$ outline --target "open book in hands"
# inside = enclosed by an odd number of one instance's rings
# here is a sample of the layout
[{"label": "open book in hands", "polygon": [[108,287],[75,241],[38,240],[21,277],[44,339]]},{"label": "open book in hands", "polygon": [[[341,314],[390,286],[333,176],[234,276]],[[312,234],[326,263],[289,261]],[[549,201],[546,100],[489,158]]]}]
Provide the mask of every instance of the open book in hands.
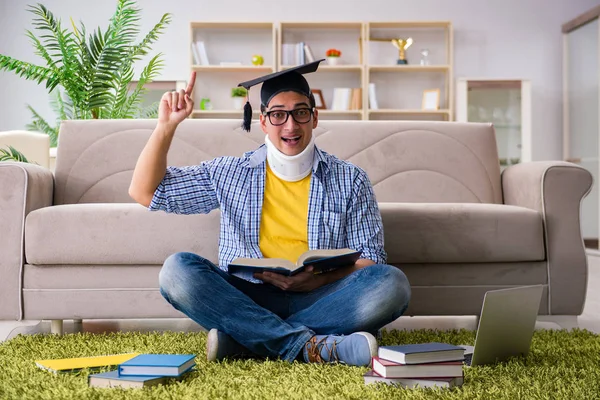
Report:
[{"label": "open book in hands", "polygon": [[337,269],[343,267],[354,265],[359,258],[362,252],[346,248],[342,249],[334,249],[310,250],[301,254],[295,263],[285,259],[275,258],[235,258],[228,266],[229,273],[246,272],[256,273],[265,271],[278,273],[288,276],[292,276],[302,271],[309,266],[313,266],[313,273],[321,273]]}]

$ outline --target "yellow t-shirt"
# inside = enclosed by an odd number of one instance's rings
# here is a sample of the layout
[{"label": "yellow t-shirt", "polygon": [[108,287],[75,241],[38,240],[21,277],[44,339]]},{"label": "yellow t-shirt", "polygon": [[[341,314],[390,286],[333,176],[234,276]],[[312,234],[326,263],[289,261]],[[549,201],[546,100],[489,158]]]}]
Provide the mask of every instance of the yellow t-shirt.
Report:
[{"label": "yellow t-shirt", "polygon": [[311,174],[297,182],[288,182],[277,177],[272,171],[267,162],[265,187],[259,237],[259,246],[264,258],[283,258],[295,262],[302,253],[308,250],[308,208]]}]

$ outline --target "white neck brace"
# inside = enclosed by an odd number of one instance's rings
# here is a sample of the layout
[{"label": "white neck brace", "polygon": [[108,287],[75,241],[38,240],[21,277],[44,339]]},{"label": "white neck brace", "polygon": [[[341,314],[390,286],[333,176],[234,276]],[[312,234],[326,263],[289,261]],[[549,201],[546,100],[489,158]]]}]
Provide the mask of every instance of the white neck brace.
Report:
[{"label": "white neck brace", "polygon": [[267,160],[270,167],[274,174],[279,178],[286,181],[293,182],[301,180],[310,174],[313,169],[315,148],[313,135],[309,144],[300,154],[293,156],[289,156],[282,153],[272,144],[267,135],[265,135],[265,143],[267,147]]}]

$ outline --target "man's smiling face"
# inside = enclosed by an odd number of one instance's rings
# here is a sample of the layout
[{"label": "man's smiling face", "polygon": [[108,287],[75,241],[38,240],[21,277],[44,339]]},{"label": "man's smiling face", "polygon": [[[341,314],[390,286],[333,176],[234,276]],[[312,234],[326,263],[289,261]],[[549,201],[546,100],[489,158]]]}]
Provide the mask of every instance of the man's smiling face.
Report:
[{"label": "man's smiling face", "polygon": [[[306,113],[310,114],[312,109],[308,98],[302,94],[292,91],[280,92],[272,98],[266,108],[266,112],[271,114],[270,118],[266,115],[260,115],[260,121],[262,129],[268,136],[272,144],[282,153],[289,156],[293,156],[299,154],[307,147],[311,140],[312,136],[312,130],[317,127],[318,115],[315,109],[314,114],[308,115]],[[290,115],[288,116],[285,111],[291,111],[295,109],[297,114],[295,119]],[[277,126],[272,123],[278,120],[284,120],[287,117],[287,121],[281,125]],[[300,123],[295,120],[305,121],[305,123]]]}]

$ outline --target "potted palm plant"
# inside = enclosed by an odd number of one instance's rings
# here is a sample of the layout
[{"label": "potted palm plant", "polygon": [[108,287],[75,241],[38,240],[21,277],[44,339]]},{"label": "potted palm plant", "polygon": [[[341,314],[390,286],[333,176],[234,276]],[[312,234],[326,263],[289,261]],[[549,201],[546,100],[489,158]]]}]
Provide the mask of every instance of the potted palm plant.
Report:
[{"label": "potted palm plant", "polygon": [[[150,52],[151,46],[171,21],[171,14],[165,13],[160,20],[139,42],[134,42],[140,32],[139,25],[141,11],[133,0],[117,0],[116,10],[104,31],[98,28],[89,35],[83,22],[78,28],[71,18],[72,30],[66,29],[42,3],[28,8],[34,15],[33,24],[40,33],[39,37],[28,30],[27,35],[31,40],[35,51],[46,63],[42,66],[18,60],[0,53],[0,71],[11,71],[27,80],[32,80],[45,85],[52,97],[51,105],[57,114],[56,125],[43,119],[31,106],[27,106],[33,115],[33,122],[28,125],[28,129],[44,132],[51,136],[51,146],[56,146],[60,121],[67,119],[94,119],[149,118],[156,115],[157,105],[146,108],[140,106],[145,90],[145,85],[157,77],[163,65],[161,53],[153,56],[142,70],[135,86],[130,88],[134,75],[133,65]],[[8,154],[19,154],[12,151]]]}]

